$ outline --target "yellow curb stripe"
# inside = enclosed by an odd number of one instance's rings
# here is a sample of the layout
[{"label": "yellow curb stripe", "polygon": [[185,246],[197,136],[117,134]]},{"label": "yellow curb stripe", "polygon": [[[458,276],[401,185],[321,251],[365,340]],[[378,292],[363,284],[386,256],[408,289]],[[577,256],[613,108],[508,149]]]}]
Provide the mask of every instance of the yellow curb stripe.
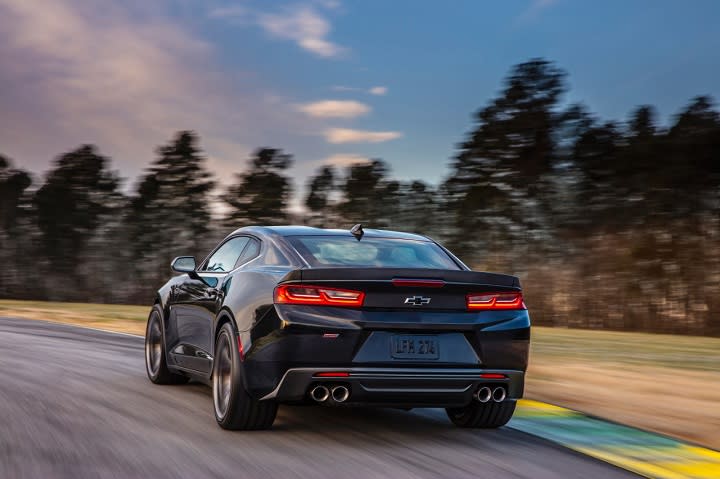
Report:
[{"label": "yellow curb stripe", "polygon": [[514,417],[509,427],[546,439],[578,452],[651,479],[720,479],[720,452],[687,443],[657,434],[587,416],[577,411],[533,400],[520,400]]},{"label": "yellow curb stripe", "polygon": [[648,478],[665,479],[687,479],[688,476],[665,469],[661,466],[637,460],[633,460],[623,456],[609,452],[605,452],[592,448],[570,448],[574,450],[624,469],[641,475]]}]

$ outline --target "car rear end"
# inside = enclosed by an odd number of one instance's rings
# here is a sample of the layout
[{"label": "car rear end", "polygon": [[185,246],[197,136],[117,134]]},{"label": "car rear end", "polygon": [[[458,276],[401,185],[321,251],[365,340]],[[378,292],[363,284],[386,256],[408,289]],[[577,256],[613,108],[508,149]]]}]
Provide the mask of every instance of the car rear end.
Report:
[{"label": "car rear end", "polygon": [[529,345],[530,321],[518,279],[513,276],[469,271],[453,261],[446,263],[447,268],[357,267],[317,267],[293,270],[279,282],[274,293],[275,327],[255,341],[247,356],[246,378],[249,390],[259,398],[281,402],[314,402],[322,404],[372,405],[398,407],[462,407],[474,402],[483,403],[512,401],[522,397]]}]

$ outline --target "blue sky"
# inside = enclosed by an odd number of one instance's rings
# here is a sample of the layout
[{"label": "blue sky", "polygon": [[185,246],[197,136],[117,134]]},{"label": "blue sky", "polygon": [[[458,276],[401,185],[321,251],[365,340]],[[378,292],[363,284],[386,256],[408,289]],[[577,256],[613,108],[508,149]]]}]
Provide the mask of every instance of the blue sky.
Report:
[{"label": "blue sky", "polygon": [[344,165],[367,158],[387,159],[399,179],[419,178],[434,183],[442,180],[455,147],[471,126],[471,115],[497,93],[510,66],[536,56],[552,60],[569,73],[569,101],[582,101],[603,118],[623,119],[636,104],[654,104],[665,122],[698,93],[720,98],[720,1],[624,1],[542,0],[482,1],[359,0],[229,1],[168,0],[115,2],[110,0],[0,0],[0,105],[0,150],[21,166],[41,173],[55,155],[85,142],[96,143],[130,181],[154,158],[154,147],[167,141],[178,128],[198,130],[211,167],[223,183],[229,181],[255,147],[276,146],[296,155],[293,173],[298,189],[320,164]]}]

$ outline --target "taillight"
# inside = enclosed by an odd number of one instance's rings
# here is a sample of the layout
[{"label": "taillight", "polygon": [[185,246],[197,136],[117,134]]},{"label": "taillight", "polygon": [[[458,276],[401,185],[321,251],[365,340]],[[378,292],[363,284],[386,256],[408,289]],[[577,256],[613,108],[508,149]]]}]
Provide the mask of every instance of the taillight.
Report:
[{"label": "taillight", "polygon": [[518,292],[486,292],[482,293],[471,293],[466,296],[467,308],[471,310],[510,310],[527,309],[523,300],[522,293]]},{"label": "taillight", "polygon": [[335,306],[358,307],[362,306],[365,294],[365,292],[310,285],[279,285],[275,288],[274,297],[275,303],[286,304],[322,305]]}]

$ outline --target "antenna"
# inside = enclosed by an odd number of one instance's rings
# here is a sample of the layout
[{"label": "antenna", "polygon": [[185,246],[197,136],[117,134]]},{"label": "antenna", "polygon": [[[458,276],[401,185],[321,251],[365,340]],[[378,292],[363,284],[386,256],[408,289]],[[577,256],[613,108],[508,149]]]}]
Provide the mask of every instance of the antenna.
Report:
[{"label": "antenna", "polygon": [[360,241],[364,234],[364,231],[362,227],[362,224],[356,224],[350,229],[350,233],[359,241]]}]

